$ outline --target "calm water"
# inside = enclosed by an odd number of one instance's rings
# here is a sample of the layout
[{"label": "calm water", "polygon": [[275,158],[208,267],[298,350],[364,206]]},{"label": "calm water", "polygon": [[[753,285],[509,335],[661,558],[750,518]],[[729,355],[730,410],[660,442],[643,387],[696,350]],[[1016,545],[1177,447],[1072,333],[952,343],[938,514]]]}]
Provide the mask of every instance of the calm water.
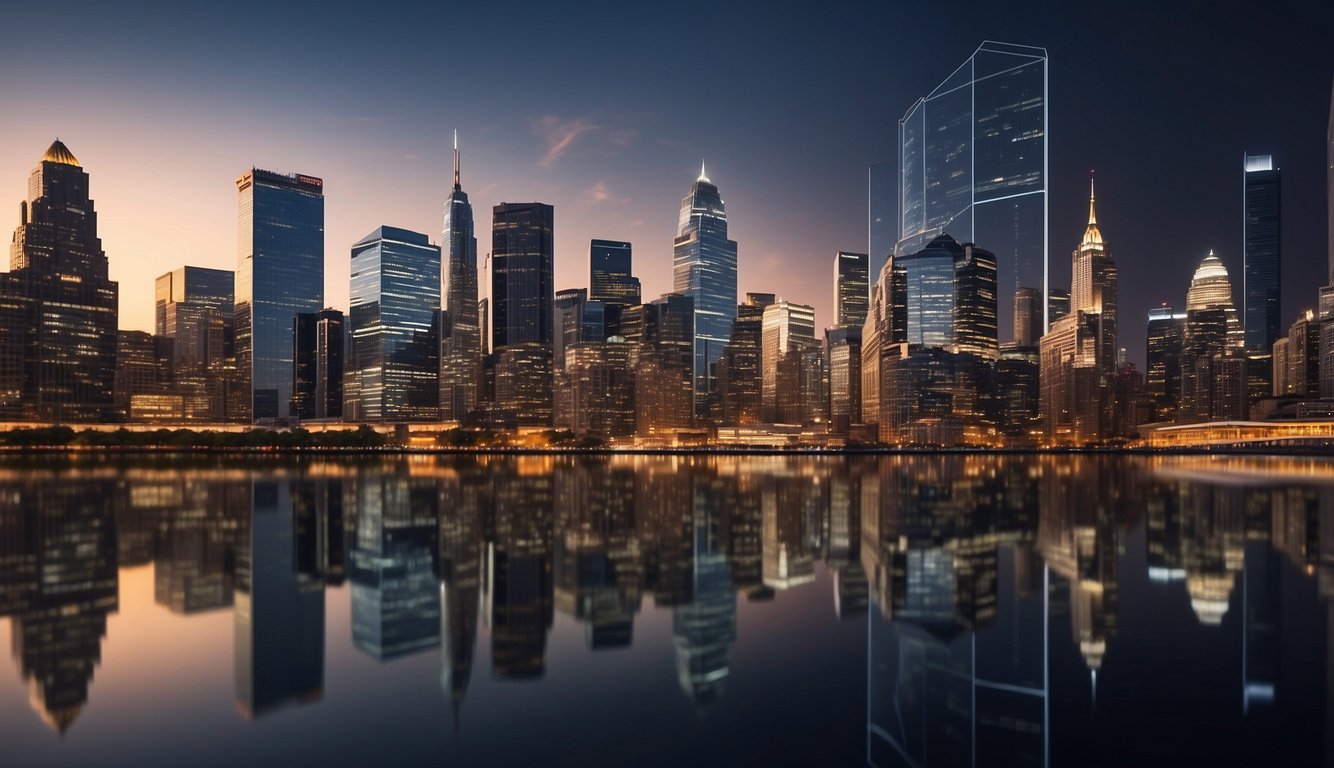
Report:
[{"label": "calm water", "polygon": [[0,765],[814,765],[1329,765],[1334,676],[1329,639],[1334,620],[1334,464],[1325,460],[1179,457],[522,457],[463,459],[419,456],[393,459],[7,459],[0,463],[0,629],[12,652],[0,658]]}]

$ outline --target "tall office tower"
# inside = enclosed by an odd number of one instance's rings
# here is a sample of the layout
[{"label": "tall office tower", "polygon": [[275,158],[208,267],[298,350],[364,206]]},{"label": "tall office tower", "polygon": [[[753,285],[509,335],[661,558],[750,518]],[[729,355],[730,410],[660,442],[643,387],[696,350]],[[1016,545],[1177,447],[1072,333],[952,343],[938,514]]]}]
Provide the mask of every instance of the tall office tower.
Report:
[{"label": "tall office tower", "polygon": [[269,421],[288,416],[292,395],[292,343],[296,314],[304,312],[319,312],[324,305],[324,204],[322,179],[304,175],[284,175],[253,168],[238,178],[238,262],[235,274],[235,353],[242,387],[249,393],[239,415],[247,421]]},{"label": "tall office tower", "polygon": [[1244,328],[1250,390],[1252,402],[1270,393],[1272,369],[1270,358],[1273,344],[1280,335],[1281,289],[1281,220],[1280,173],[1268,155],[1256,156],[1245,155],[1243,180],[1244,192],[1243,252],[1244,256]]},{"label": "tall office tower", "polygon": [[589,252],[590,274],[589,299],[603,302],[609,306],[633,306],[641,303],[640,280],[632,275],[632,245],[628,242],[598,239],[592,239]]},{"label": "tall office tower", "polygon": [[[492,348],[497,357],[496,408],[515,414],[522,425],[549,425],[552,410],[553,278],[553,244],[554,208],[542,203],[503,203],[493,207],[492,288]],[[505,386],[501,386],[501,360],[505,362]],[[506,347],[525,348],[505,355]]]},{"label": "tall office tower", "polygon": [[10,271],[0,277],[0,416],[10,419],[74,422],[106,421],[112,417],[118,326],[118,284],[108,279],[108,262],[97,233],[97,217],[89,191],[89,177],[73,154],[57,139],[48,149],[28,179],[28,199],[20,204],[20,222],[14,232],[10,252]]},{"label": "tall office tower", "polygon": [[1045,49],[986,41],[932,93],[914,103],[899,122],[899,240],[895,250],[898,255],[917,251],[946,231],[962,242],[978,243],[990,249],[1004,268],[999,277],[998,293],[1002,317],[1012,315],[1011,300],[1019,286],[1048,288],[1047,205],[1047,155],[1048,63]]},{"label": "tall office tower", "polygon": [[1098,315],[1098,365],[1103,374],[1109,376],[1115,372],[1117,356],[1117,271],[1097,224],[1093,183],[1090,181],[1089,221],[1082,242],[1072,253],[1071,311]]},{"label": "tall office tower", "polygon": [[1116,333],[1116,270],[1097,224],[1094,200],[1091,187],[1089,220],[1081,244],[1072,252],[1072,280],[1070,313],[1053,322],[1039,344],[1040,353],[1041,411],[1048,440],[1079,443],[1111,437],[1117,411],[1114,393],[1117,354]]},{"label": "tall office tower", "polygon": [[297,317],[294,338],[294,415],[299,419],[334,419],[342,417],[345,337],[343,312],[335,309],[327,308],[318,313],[300,313]]},{"label": "tall office tower", "polygon": [[1176,312],[1170,307],[1162,307],[1149,310],[1146,345],[1146,393],[1154,405],[1156,421],[1174,421],[1180,399],[1181,375],[1181,362],[1185,325],[1187,314]]},{"label": "tall office tower", "polygon": [[801,344],[794,339],[806,339],[815,344],[815,316],[813,307],[780,300],[766,307],[763,313],[761,351],[761,412],[764,420],[770,422],[777,421],[781,416],[778,395],[778,362],[791,350]]},{"label": "tall office tower", "polygon": [[589,301],[587,288],[557,290],[553,302],[553,361],[556,371],[564,367],[564,350],[575,343],[603,341],[606,337],[606,305],[601,301]]},{"label": "tall office tower", "polygon": [[[1178,422],[1189,423],[1221,418],[1223,413],[1234,414],[1235,408],[1222,406],[1215,393],[1215,379],[1218,372],[1232,372],[1235,360],[1244,360],[1241,350],[1233,345],[1233,334],[1228,313],[1222,306],[1187,310],[1183,337],[1181,363],[1181,394],[1177,417]],[[1245,418],[1245,411],[1234,417]]]},{"label": "tall office tower", "polygon": [[479,288],[475,232],[472,208],[467,194],[461,189],[457,132],[454,143],[453,187],[445,206],[442,233],[442,249],[446,249],[443,277],[445,281],[442,292],[447,321],[441,329],[440,372],[440,419],[448,421],[461,421],[477,407],[482,374],[483,334],[481,324],[478,297]]},{"label": "tall office tower", "polygon": [[1013,303],[1013,337],[1015,345],[1022,348],[1036,347],[1042,334],[1043,322],[1043,308],[1042,293],[1040,289],[1020,286],[1015,293]]},{"label": "tall office tower", "polygon": [[840,251],[835,254],[834,270],[835,294],[835,312],[836,324],[840,326],[862,326],[865,322],[869,301],[868,254]]},{"label": "tall office tower", "polygon": [[990,362],[998,359],[997,264],[993,254],[975,245],[965,244],[955,262],[955,292],[952,352],[972,354]]},{"label": "tall office tower", "polygon": [[639,351],[635,369],[636,431],[642,436],[690,427],[694,416],[694,395],[691,387],[695,345],[694,326],[696,315],[691,297],[675,294],[667,294],[650,303],[626,309],[622,317],[622,334],[627,342],[638,345]]},{"label": "tall office tower", "polygon": [[724,206],[717,187],[709,181],[702,165],[700,176],[683,199],[673,251],[673,292],[693,298],[695,309],[695,350],[693,368],[694,409],[697,416],[703,416],[713,387],[712,368],[721,355],[736,315],[737,301],[737,243],[727,237],[727,223]]},{"label": "tall office tower", "polygon": [[201,373],[212,363],[222,362],[211,357],[208,345],[210,322],[211,318],[222,318],[230,328],[234,310],[234,287],[235,275],[232,271],[189,266],[184,266],[157,277],[155,284],[155,335],[174,339],[174,363],[177,370],[182,372]]},{"label": "tall office tower", "polygon": [[441,258],[441,247],[430,244],[427,235],[382,225],[352,246],[349,323],[352,343],[352,370],[359,402],[357,418],[368,421],[434,420],[438,418],[439,372],[438,310]]},{"label": "tall office tower", "polygon": [[763,317],[765,308],[776,300],[775,294],[751,293],[747,294],[746,302],[738,306],[736,319],[733,323],[730,339],[718,368],[718,386],[722,410],[721,423],[736,426],[752,425],[761,422],[761,358]]},{"label": "tall office tower", "polygon": [[891,348],[907,342],[907,271],[892,253],[887,259],[872,287],[867,319],[862,331],[861,366],[861,408],[863,422],[870,424],[878,423],[880,408],[880,385],[882,361]]},{"label": "tall office tower", "polygon": [[1069,292],[1063,289],[1051,288],[1048,295],[1047,309],[1048,319],[1047,323],[1049,328],[1051,323],[1069,314],[1071,298]]},{"label": "tall office tower", "polygon": [[791,424],[810,425],[826,422],[828,418],[828,395],[825,383],[824,356],[819,341],[801,336],[791,336],[789,340],[788,349],[779,359],[776,366],[776,421]]},{"label": "tall office tower", "polygon": [[1272,394],[1276,397],[1281,397],[1289,394],[1290,357],[1289,353],[1290,347],[1290,341],[1288,337],[1282,337],[1275,342],[1272,352],[1272,359],[1274,368],[1273,373]]}]

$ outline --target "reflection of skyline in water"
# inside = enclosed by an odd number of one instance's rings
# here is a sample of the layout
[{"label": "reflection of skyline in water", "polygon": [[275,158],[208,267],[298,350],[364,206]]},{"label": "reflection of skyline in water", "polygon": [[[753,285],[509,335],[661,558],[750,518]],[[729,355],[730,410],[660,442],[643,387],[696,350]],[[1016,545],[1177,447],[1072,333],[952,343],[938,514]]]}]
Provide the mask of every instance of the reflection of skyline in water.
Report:
[{"label": "reflection of skyline in water", "polygon": [[732,686],[739,602],[783,601],[785,592],[810,589],[818,565],[833,576],[827,604],[835,620],[869,620],[868,756],[875,764],[951,764],[1002,751],[1018,764],[1050,764],[1079,738],[1104,736],[1111,723],[1143,722],[1119,709],[1135,697],[1166,697],[1167,684],[1143,671],[1174,663],[1176,693],[1244,730],[1256,730],[1317,690],[1316,719],[1327,713],[1325,677],[1289,660],[1324,659],[1334,577],[1334,470],[1319,460],[1241,460],[1242,484],[1224,461],[1192,458],[1009,457],[957,455],[898,457],[482,457],[226,464],[199,460],[188,470],[153,461],[0,470],[0,613],[12,621],[12,649],[36,713],[61,732],[97,697],[93,684],[109,615],[118,609],[118,567],[152,563],[154,601],[181,617],[231,610],[236,704],[248,717],[325,698],[326,585],[347,584],[353,646],[367,658],[394,665],[399,657],[438,657],[440,695],[459,721],[478,673],[500,682],[543,679],[550,673],[548,641],[556,612],[583,626],[585,652],[614,655],[639,644],[644,602],[667,612],[677,687],[706,717]]}]

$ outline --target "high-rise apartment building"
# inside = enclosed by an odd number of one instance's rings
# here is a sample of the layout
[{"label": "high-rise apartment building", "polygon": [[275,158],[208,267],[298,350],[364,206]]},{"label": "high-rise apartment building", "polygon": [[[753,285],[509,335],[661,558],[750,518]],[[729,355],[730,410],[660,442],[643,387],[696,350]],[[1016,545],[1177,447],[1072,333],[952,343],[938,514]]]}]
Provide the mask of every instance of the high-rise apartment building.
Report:
[{"label": "high-rise apartment building", "polygon": [[284,175],[253,168],[238,178],[238,261],[235,276],[235,352],[241,385],[248,394],[238,415],[246,421],[269,421],[290,416],[293,376],[292,343],[297,313],[320,311],[324,305],[324,204],[322,179],[305,175]]},{"label": "high-rise apartment building", "polygon": [[895,250],[899,255],[919,251],[942,233],[987,247],[1005,267],[998,289],[1003,317],[1012,315],[1011,299],[1021,286],[1047,291],[1047,151],[1048,63],[1045,49],[987,41],[929,95],[914,103],[899,122],[899,240]]},{"label": "high-rise apartment building", "polygon": [[834,267],[835,301],[835,314],[836,324],[840,326],[862,326],[865,322],[869,301],[868,254],[840,251],[835,254]]},{"label": "high-rise apartment building", "polygon": [[1271,156],[1245,155],[1243,177],[1244,199],[1243,222],[1244,288],[1243,320],[1248,368],[1249,388],[1252,402],[1267,395],[1271,389],[1271,360],[1272,346],[1280,334],[1281,290],[1281,177],[1279,169],[1274,167]]},{"label": "high-rise apartment building", "polygon": [[98,236],[97,217],[89,187],[89,176],[69,149],[57,139],[48,149],[28,179],[28,199],[20,204],[20,221],[10,247],[10,272],[0,276],[0,416],[11,419],[74,422],[106,421],[112,418],[118,332],[118,284],[108,279],[108,262]]},{"label": "high-rise apartment building", "polygon": [[703,416],[714,387],[712,370],[727,343],[737,308],[737,243],[728,238],[728,225],[723,202],[718,189],[707,177],[702,166],[700,176],[683,199],[673,249],[673,292],[692,298],[695,310],[695,349],[692,374],[696,416]]},{"label": "high-rise apartment building", "polygon": [[439,394],[439,296],[441,251],[426,235],[394,227],[381,226],[353,245],[351,253],[350,309],[348,319],[351,337],[351,371],[358,403],[356,418],[368,421],[435,420],[438,416]]},{"label": "high-rise apartment building", "polygon": [[459,151],[456,132],[454,146],[453,188],[445,204],[442,231],[444,316],[441,323],[440,375],[440,418],[449,421],[463,421],[477,406],[481,384],[484,334],[478,296],[479,287],[473,211],[467,194],[461,189]]}]

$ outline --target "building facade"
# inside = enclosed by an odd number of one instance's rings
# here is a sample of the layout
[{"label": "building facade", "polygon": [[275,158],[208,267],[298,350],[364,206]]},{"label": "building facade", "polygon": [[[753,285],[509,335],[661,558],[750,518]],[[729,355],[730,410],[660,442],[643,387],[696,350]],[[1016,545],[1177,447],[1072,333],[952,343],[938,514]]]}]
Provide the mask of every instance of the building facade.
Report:
[{"label": "building facade", "polygon": [[297,317],[294,339],[294,415],[299,419],[337,419],[343,416],[345,355],[346,336],[344,313],[335,309],[327,308],[318,313],[301,313]]},{"label": "building facade", "polygon": [[20,222],[13,234],[10,250],[10,271],[0,276],[0,412],[5,418],[52,422],[94,422],[112,419],[118,333],[118,284],[108,278],[108,261],[98,236],[97,215],[90,194],[89,177],[70,150],[57,139],[48,149],[28,179],[28,198],[20,204]]},{"label": "building facade", "polygon": [[815,334],[815,316],[813,307],[780,300],[765,307],[762,322],[761,358],[761,416],[767,422],[779,421],[782,417],[778,383],[779,363],[790,350],[807,343],[812,346],[818,346]]},{"label": "building facade", "polygon": [[[550,424],[552,410],[553,280],[553,248],[554,208],[543,203],[502,203],[493,208],[492,243],[492,350],[496,357],[495,405],[498,409],[514,413],[521,424],[537,426]],[[506,347],[523,347],[506,356]],[[502,387],[502,361],[505,381]]]},{"label": "building facade", "polygon": [[441,338],[439,384],[440,419],[461,422],[477,407],[482,377],[483,334],[478,296],[477,248],[472,208],[467,193],[461,189],[459,152],[456,133],[454,150],[453,188],[445,204],[442,232],[443,279],[444,315],[441,319]]},{"label": "building facade", "polygon": [[439,297],[441,250],[424,234],[382,225],[352,246],[351,256],[350,309],[348,319],[351,338],[352,375],[357,403],[354,418],[367,421],[437,420],[439,411]]},{"label": "building facade", "polygon": [[1271,388],[1271,347],[1280,335],[1281,291],[1281,220],[1280,170],[1273,166],[1272,157],[1245,155],[1243,177],[1244,197],[1243,228],[1244,282],[1243,320],[1246,355],[1252,361],[1249,375],[1252,379],[1253,400],[1265,396]]},{"label": "building facade", "polygon": [[234,312],[236,360],[242,388],[248,393],[239,416],[245,421],[268,422],[290,416],[293,376],[292,341],[297,313],[320,311],[324,304],[324,204],[322,179],[305,175],[284,175],[253,168],[238,178],[238,261],[235,276],[235,299]]},{"label": "building facade", "polygon": [[868,267],[869,259],[868,254],[840,251],[835,254],[834,266],[835,302],[835,314],[836,324],[840,326],[861,326],[865,323],[869,302],[869,278]]},{"label": "building facade", "polygon": [[692,377],[696,415],[703,415],[714,389],[713,370],[726,344],[737,309],[737,243],[728,238],[728,225],[723,201],[716,186],[708,179],[702,166],[701,174],[682,201],[673,251],[673,292],[690,297],[695,305],[695,348]]}]

